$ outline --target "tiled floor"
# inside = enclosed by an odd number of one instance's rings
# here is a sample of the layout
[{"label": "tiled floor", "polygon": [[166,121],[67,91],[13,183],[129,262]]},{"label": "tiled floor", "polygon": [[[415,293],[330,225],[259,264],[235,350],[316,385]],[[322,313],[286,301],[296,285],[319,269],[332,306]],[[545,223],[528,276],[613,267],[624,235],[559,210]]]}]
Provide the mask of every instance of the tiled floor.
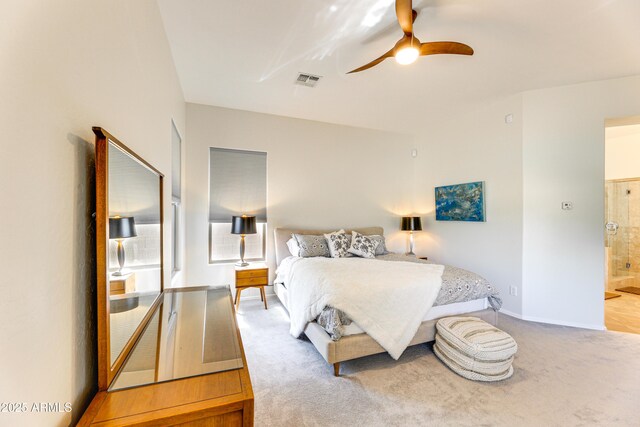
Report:
[{"label": "tiled floor", "polygon": [[640,295],[614,291],[622,297],[605,300],[605,324],[608,330],[640,334]]}]

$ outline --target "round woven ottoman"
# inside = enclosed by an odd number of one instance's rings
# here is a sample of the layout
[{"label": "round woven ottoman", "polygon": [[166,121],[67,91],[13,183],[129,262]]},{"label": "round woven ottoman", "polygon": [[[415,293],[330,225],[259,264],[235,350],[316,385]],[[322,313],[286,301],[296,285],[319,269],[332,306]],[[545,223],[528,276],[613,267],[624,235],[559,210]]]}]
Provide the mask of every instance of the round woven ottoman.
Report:
[{"label": "round woven ottoman", "polygon": [[512,362],[517,351],[517,343],[509,334],[478,318],[472,317],[448,317],[439,320],[436,324],[436,338],[434,346],[434,352],[439,359],[453,371],[466,378],[479,381],[498,381],[506,379],[512,376],[513,372]]}]

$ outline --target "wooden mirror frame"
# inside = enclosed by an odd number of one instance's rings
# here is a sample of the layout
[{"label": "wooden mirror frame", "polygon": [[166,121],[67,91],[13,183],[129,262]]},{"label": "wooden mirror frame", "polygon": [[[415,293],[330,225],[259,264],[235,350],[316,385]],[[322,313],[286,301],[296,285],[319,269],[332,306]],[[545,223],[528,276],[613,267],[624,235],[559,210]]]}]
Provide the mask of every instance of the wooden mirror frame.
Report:
[{"label": "wooden mirror frame", "polygon": [[[101,392],[107,390],[119,370],[160,302],[164,289],[164,258],[163,253],[164,221],[163,185],[164,175],[112,135],[100,127],[92,127],[96,137],[95,143],[96,161],[96,247],[97,269],[97,328],[98,350],[98,387]],[[110,141],[158,176],[159,182],[160,228],[160,289],[158,295],[112,365],[110,354],[110,289],[108,265],[109,237],[109,185],[108,181],[109,171],[109,159],[108,150]]]}]

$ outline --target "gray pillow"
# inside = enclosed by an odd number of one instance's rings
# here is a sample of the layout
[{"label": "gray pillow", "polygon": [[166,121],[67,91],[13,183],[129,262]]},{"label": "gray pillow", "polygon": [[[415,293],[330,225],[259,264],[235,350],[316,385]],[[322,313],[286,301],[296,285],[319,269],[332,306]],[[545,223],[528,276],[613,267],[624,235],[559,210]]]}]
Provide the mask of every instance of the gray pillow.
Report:
[{"label": "gray pillow", "polygon": [[330,252],[324,235],[309,235],[295,234],[293,235],[297,242],[299,247],[299,257],[330,257]]},{"label": "gray pillow", "polygon": [[387,250],[384,236],[380,235],[369,235],[368,238],[378,242],[378,246],[376,248],[375,255],[384,255],[389,253],[389,251]]}]

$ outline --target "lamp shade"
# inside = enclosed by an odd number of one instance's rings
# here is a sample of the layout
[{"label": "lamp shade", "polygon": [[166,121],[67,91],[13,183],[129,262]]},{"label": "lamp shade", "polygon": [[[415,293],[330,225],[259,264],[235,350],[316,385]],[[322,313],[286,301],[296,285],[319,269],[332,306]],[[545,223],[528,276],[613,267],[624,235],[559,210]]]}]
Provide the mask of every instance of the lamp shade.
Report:
[{"label": "lamp shade", "polygon": [[134,217],[113,217],[109,219],[109,239],[121,239],[135,237],[137,236],[135,226],[135,222]]},{"label": "lamp shade", "polygon": [[243,215],[241,216],[232,216],[232,225],[231,234],[256,234],[256,216],[247,216]]},{"label": "lamp shade", "polygon": [[421,217],[402,217],[401,224],[401,231],[421,231],[422,229]]}]

